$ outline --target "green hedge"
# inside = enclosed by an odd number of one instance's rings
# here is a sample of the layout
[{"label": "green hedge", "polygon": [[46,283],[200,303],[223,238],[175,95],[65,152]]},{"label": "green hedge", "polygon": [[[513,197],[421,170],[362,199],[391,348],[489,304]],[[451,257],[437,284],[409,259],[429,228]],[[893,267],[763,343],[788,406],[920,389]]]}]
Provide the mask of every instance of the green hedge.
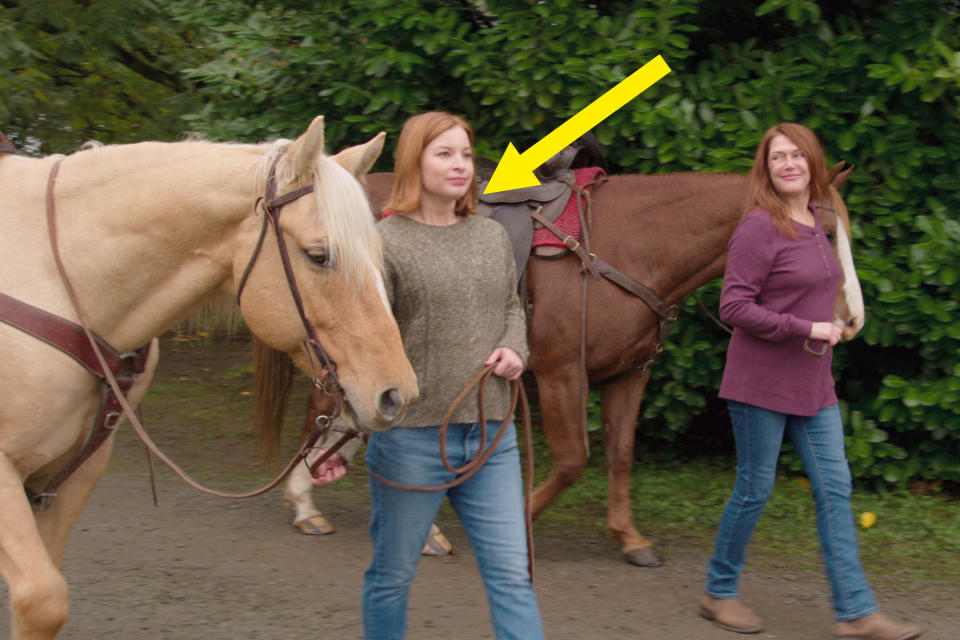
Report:
[{"label": "green hedge", "polygon": [[[26,2],[0,11],[1,84],[13,89],[3,125],[21,140],[47,137],[36,123],[56,123],[52,130],[70,140],[69,111],[76,108],[82,129],[173,140],[180,130],[159,133],[175,114],[189,109],[186,126],[213,139],[251,140],[298,135],[318,112],[328,116],[328,147],[335,150],[386,129],[392,142],[408,114],[440,107],[465,114],[477,129],[479,153],[496,159],[511,140],[521,151],[657,54],[663,55],[674,72],[597,127],[615,171],[642,173],[677,171],[746,171],[762,131],[780,120],[800,121],[819,133],[831,163],[842,159],[857,165],[845,194],[853,217],[856,260],[867,304],[868,321],[860,337],[837,351],[836,372],[848,429],[848,452],[856,477],[882,485],[901,485],[912,477],[960,482],[960,284],[960,121],[960,10],[955,0],[885,0],[819,4],[808,0],[769,0],[758,5],[701,0],[615,1],[592,4],[568,0],[267,0],[127,0],[111,9],[111,48],[88,52],[64,42],[83,39],[69,24],[95,24],[107,3],[58,0],[56,13]],[[639,426],[641,447],[660,455],[731,446],[724,406],[716,397],[727,337],[688,299],[664,357],[655,368]],[[110,96],[124,94],[122,86],[139,87],[127,110],[112,107],[104,117],[88,108],[90,95],[64,84],[77,67],[111,78]],[[719,282],[700,291],[707,304],[715,308]],[[128,75],[149,61],[146,85]],[[387,152],[376,169],[389,169],[391,153]],[[110,77],[114,60],[126,64]],[[138,27],[149,14],[152,29]]]},{"label": "green hedge", "polygon": [[[858,165],[845,192],[854,223],[855,255],[868,308],[867,325],[858,339],[838,351],[836,373],[848,429],[848,452],[855,475],[862,480],[897,485],[912,477],[960,481],[960,284],[960,225],[956,219],[960,204],[960,24],[955,2],[852,2],[837,10],[803,0],[769,0],[756,9],[692,0],[639,3],[617,2],[591,7],[572,1],[415,2],[410,0],[350,0],[303,8],[294,3],[261,3],[241,21],[213,19],[205,3],[182,5],[179,16],[193,25],[205,19],[212,34],[210,61],[188,73],[190,80],[206,88],[208,106],[190,117],[198,128],[225,139],[295,136],[316,112],[328,115],[331,147],[357,141],[383,128],[394,135],[409,114],[434,107],[465,113],[478,131],[480,153],[497,159],[509,140],[522,150],[651,58],[661,53],[674,72],[596,128],[615,168],[622,172],[746,171],[763,130],[781,120],[805,122],[822,137],[830,163],[843,159]],[[664,357],[654,370],[640,425],[640,440],[693,450],[728,430],[723,405],[716,400],[726,338],[689,299]],[[719,282],[700,292],[715,309]],[[787,465],[797,468],[798,458],[788,454]]]}]

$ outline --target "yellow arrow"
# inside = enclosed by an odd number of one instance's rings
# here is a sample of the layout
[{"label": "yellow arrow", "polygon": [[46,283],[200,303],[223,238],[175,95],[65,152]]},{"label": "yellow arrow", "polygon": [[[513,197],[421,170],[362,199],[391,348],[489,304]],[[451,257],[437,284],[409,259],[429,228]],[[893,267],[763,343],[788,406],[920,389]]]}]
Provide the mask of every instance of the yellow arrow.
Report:
[{"label": "yellow arrow", "polygon": [[539,181],[533,173],[534,170],[662,78],[671,71],[662,56],[658,55],[650,61],[558,127],[522,154],[518,153],[513,144],[509,143],[485,190],[485,194],[539,185]]}]

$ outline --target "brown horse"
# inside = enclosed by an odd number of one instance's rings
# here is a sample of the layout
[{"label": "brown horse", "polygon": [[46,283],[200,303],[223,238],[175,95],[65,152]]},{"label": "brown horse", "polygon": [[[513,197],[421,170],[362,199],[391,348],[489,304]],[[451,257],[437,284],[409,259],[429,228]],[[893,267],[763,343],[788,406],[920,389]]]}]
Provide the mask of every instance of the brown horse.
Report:
[{"label": "brown horse", "polygon": [[[649,374],[637,368],[656,348],[658,340],[658,315],[641,300],[608,281],[587,278],[585,328],[581,322],[583,276],[580,261],[571,254],[559,259],[529,259],[527,272],[532,314],[529,319],[530,369],[535,375],[543,426],[553,456],[553,469],[531,498],[536,516],[580,476],[588,459],[585,418],[589,384],[599,386],[608,470],[607,526],[628,562],[642,567],[661,564],[651,542],[637,531],[630,512],[630,481],[637,417]],[[746,178],[740,175],[679,173],[663,175],[614,175],[594,189],[589,249],[596,255],[650,288],[669,304],[676,304],[697,288],[722,275],[725,264],[727,244],[743,212]],[[844,267],[845,283],[838,296],[836,315],[848,340],[861,328],[864,317],[862,299],[851,259],[849,221],[838,190],[850,171],[839,173],[839,164],[832,172],[831,202],[821,209],[822,224],[830,234]],[[302,472],[290,477],[285,497],[297,510],[296,522],[320,516],[309,496],[309,481]],[[392,179],[391,173],[368,175],[368,191],[374,212],[387,199]],[[586,362],[581,361],[581,334],[585,332]],[[320,407],[310,406],[307,423],[311,417]]]}]

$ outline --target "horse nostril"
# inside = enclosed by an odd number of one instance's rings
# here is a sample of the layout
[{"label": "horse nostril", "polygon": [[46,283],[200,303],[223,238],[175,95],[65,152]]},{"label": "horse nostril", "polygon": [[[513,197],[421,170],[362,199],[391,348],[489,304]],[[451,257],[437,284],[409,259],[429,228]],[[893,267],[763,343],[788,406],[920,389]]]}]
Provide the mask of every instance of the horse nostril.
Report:
[{"label": "horse nostril", "polygon": [[403,406],[403,396],[397,388],[390,388],[381,394],[378,403],[378,411],[384,420],[389,422],[395,419]]},{"label": "horse nostril", "polygon": [[856,327],[856,318],[852,318],[847,321],[847,327],[852,328]]}]

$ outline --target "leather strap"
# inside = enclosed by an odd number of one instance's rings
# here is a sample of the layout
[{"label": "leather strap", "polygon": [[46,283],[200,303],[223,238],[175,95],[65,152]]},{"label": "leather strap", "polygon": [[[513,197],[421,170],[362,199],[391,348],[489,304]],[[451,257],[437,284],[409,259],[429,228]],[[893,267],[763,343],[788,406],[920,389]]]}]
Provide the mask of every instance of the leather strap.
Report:
[{"label": "leather strap", "polygon": [[[531,216],[559,238],[567,249],[576,254],[585,269],[596,279],[604,278],[639,298],[658,315],[658,341],[653,351],[635,368],[607,379],[614,380],[633,374],[638,371],[646,372],[661,355],[670,332],[679,314],[679,306],[666,303],[647,286],[599,258],[555,225],[540,215],[539,208],[530,212]],[[585,333],[585,321],[580,329]],[[585,354],[580,354],[583,360],[585,365]]]},{"label": "leather strap", "polygon": [[[521,420],[524,431],[526,460],[524,504],[527,543],[528,547],[528,571],[532,582],[534,575],[534,555],[531,500],[533,489],[534,464],[531,421],[529,404],[521,379],[511,381],[511,401],[506,417],[502,422],[495,437],[488,446],[482,444],[472,459],[460,467],[452,467],[446,453],[446,435],[452,415],[473,388],[477,387],[479,418],[481,429],[481,442],[486,444],[486,422],[483,412],[483,390],[497,364],[487,366],[471,380],[449,406],[441,421],[439,437],[439,447],[441,459],[446,469],[452,473],[457,474],[456,478],[443,484],[427,486],[406,484],[393,481],[365,468],[359,468],[364,473],[382,483],[398,489],[423,492],[444,490],[460,485],[477,472],[492,455],[506,431],[519,403],[521,410]],[[355,430],[346,430],[343,436],[308,466],[311,476],[317,477],[317,468],[352,438],[360,436]],[[323,430],[330,426],[328,421]]]},{"label": "leather strap", "polygon": [[583,265],[597,281],[603,276],[596,268],[593,263],[593,256],[577,241],[571,236],[567,234],[555,224],[549,221],[540,214],[540,206],[530,211],[530,216],[550,231],[559,239],[569,251],[575,253]]},{"label": "leather strap", "polygon": [[[81,326],[44,310],[21,301],[0,292],[0,320],[23,331],[28,334],[57,348],[73,358],[99,378],[105,378],[105,373],[94,351]],[[138,373],[142,372],[146,361],[146,354],[138,353],[119,355],[102,337],[92,333],[95,342],[102,351],[109,370],[115,373],[126,367]],[[134,354],[138,357],[131,363],[130,359]]]},{"label": "leather strap", "polygon": [[[86,322],[76,294],[60,258],[57,238],[55,201],[54,196],[56,179],[63,157],[59,157],[53,165],[48,181],[46,200],[48,231],[55,262],[61,279],[80,322],[80,326],[103,374],[104,382],[111,392],[102,391],[102,398],[106,397],[101,406],[100,415],[109,418],[116,413],[112,420],[102,421],[111,423],[107,431],[89,436],[82,449],[90,449],[82,459],[75,463],[76,456],[68,465],[74,470],[109,436],[120,415],[120,410],[125,414],[136,432],[151,453],[155,455],[191,486],[203,492],[221,497],[241,499],[263,494],[280,484],[298,463],[305,459],[322,432],[319,426],[313,430],[289,463],[274,480],[259,489],[245,493],[226,493],[207,488],[195,481],[158,448],[149,436],[135,412],[126,399],[125,390],[108,365],[106,351],[114,351],[110,348],[103,349]],[[52,496],[46,488],[38,497],[38,508],[48,507]],[[54,479],[61,481],[67,477],[62,470]],[[115,412],[109,402],[115,402],[120,406]],[[291,287],[295,287],[295,283],[291,282]],[[308,332],[313,328],[308,325]],[[143,354],[144,362],[147,354]]]},{"label": "leather strap", "polygon": [[[113,432],[123,409],[106,382],[108,374],[102,367],[85,335],[82,327],[70,321],[6,295],[0,292],[0,320],[56,348],[75,359],[101,380],[101,400],[97,415],[83,443],[70,459],[38,493],[27,488],[28,495],[34,508],[41,511],[49,508],[58,488],[82,463],[86,461]],[[139,374],[143,373],[150,350],[148,345],[134,352],[120,355],[100,337],[93,334],[96,343],[103,353],[110,375],[114,375],[123,394],[128,393]]]},{"label": "leather strap", "polygon": [[303,302],[290,261],[282,229],[279,224],[279,217],[283,206],[314,191],[314,186],[311,184],[280,196],[276,196],[276,169],[282,154],[278,154],[270,168],[265,194],[254,206],[263,208],[263,221],[257,243],[239,282],[236,299],[239,306],[245,284],[262,248],[268,225],[273,227],[285,275],[300,318],[308,337],[304,345],[312,364],[314,355],[324,367],[324,374],[320,375],[313,371],[312,379],[316,387],[323,386],[335,399],[336,404],[334,416],[339,414],[342,409],[341,404],[342,387],[336,374],[336,367],[322,346],[313,327],[307,319]]}]

